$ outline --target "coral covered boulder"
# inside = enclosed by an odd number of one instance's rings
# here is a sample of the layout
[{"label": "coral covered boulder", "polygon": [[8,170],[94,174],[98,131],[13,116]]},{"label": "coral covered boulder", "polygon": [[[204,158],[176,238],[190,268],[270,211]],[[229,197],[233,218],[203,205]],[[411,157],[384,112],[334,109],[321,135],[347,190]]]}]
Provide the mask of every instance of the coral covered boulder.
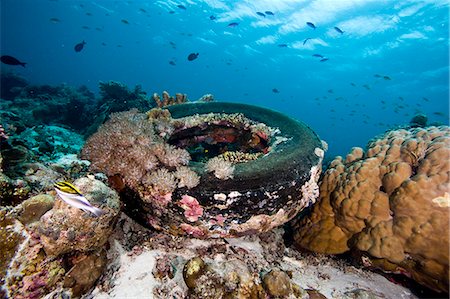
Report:
[{"label": "coral covered boulder", "polygon": [[89,138],[82,151],[82,156],[90,161],[92,170],[104,172],[114,187],[120,194],[126,213],[144,225],[176,234],[188,234],[198,238],[215,237],[233,237],[267,231],[290,220],[301,210],[314,202],[318,194],[317,182],[324,153],[320,139],[309,127],[277,112],[262,108],[243,104],[206,102],[169,105],[167,109],[153,109],[144,114],[134,110],[112,114],[110,120],[100,127],[99,131]]},{"label": "coral covered boulder", "polygon": [[79,251],[83,252],[90,251],[100,248],[105,244],[113,229],[113,225],[117,217],[119,210],[119,198],[116,192],[107,187],[104,183],[93,178],[86,177],[75,180],[74,184],[92,205],[102,209],[105,213],[99,217],[67,204],[59,198],[57,198],[53,208],[41,217],[38,228],[40,235],[40,239],[45,251],[48,256],[57,256],[64,253],[75,251]]},{"label": "coral covered boulder", "polygon": [[352,249],[362,253],[364,262],[369,265],[380,267],[385,270],[406,274],[422,284],[436,290],[449,292],[449,218],[450,196],[449,178],[450,172],[450,127],[443,126],[391,131],[369,143],[366,152],[359,148],[354,148],[346,158],[336,157],[326,172],[320,186],[320,199],[309,217],[302,219],[295,224],[295,242],[299,247],[318,252],[334,254],[343,253]]}]

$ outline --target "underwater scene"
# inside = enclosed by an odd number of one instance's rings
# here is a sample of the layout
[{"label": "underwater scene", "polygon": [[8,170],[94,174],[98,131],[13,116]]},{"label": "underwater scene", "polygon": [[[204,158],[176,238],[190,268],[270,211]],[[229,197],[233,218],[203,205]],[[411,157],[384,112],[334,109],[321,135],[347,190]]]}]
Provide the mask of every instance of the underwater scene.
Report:
[{"label": "underwater scene", "polygon": [[256,1],[192,0],[169,1],[119,0],[1,0],[0,11],[0,298],[62,299],[75,298],[197,298],[201,299],[342,298],[449,298],[450,166],[449,87],[449,2],[444,0],[260,0]]}]

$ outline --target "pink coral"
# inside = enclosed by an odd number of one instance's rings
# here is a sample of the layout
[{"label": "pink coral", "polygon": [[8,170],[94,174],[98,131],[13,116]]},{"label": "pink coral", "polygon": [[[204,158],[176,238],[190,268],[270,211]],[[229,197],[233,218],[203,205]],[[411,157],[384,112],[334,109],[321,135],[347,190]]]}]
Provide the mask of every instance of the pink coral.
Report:
[{"label": "pink coral", "polygon": [[197,200],[197,199],[191,196],[187,195],[183,195],[181,200],[178,202],[179,206],[185,210],[184,214],[188,221],[193,222],[197,221],[199,217],[203,216],[203,209]]},{"label": "pink coral", "polygon": [[207,235],[203,229],[199,227],[195,227],[191,225],[184,223],[183,222],[180,226],[183,231],[192,236],[196,238],[203,238]]}]

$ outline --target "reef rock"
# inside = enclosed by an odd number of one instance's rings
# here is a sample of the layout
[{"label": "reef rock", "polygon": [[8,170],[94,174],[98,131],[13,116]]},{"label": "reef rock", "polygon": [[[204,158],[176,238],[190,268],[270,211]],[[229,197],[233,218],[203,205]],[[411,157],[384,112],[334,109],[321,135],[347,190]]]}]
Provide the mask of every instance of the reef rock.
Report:
[{"label": "reef rock", "polygon": [[64,280],[64,287],[72,288],[72,292],[73,296],[78,297],[83,294],[93,286],[102,273],[106,265],[107,258],[106,257],[106,252],[104,249],[85,255],[75,256],[71,262],[73,265],[70,270],[66,274]]},{"label": "reef rock", "polygon": [[117,194],[100,181],[93,178],[88,177],[77,179],[74,183],[91,204],[102,209],[105,213],[99,217],[93,215],[71,206],[57,197],[53,208],[41,217],[38,229],[40,234],[40,239],[46,253],[51,256],[57,256],[61,254],[73,251],[79,251],[84,252],[94,250],[103,246],[112,232],[115,221],[119,211],[119,198]]},{"label": "reef rock", "polygon": [[435,290],[449,292],[449,223],[450,189],[449,183],[450,169],[450,129],[446,126],[390,131],[369,143],[366,152],[359,148],[354,148],[346,158],[336,157],[326,172],[320,185],[320,199],[309,217],[302,219],[295,224],[295,242],[298,247],[322,253],[337,254],[356,249],[363,254],[363,261],[365,265],[382,268],[387,271],[408,275],[418,282]]},{"label": "reef rock", "polygon": [[25,225],[26,225],[39,220],[41,217],[43,215],[53,207],[54,201],[53,196],[46,194],[40,194],[30,198],[26,200],[16,207],[18,216],[18,220]]}]

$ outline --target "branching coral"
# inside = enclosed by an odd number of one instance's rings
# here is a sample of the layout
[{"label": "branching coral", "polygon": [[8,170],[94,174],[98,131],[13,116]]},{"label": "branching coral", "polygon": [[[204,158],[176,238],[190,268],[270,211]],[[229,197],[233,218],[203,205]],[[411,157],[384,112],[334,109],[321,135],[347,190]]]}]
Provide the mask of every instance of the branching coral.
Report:
[{"label": "branching coral", "polygon": [[184,103],[188,101],[187,96],[186,94],[176,93],[175,97],[170,96],[168,92],[167,91],[163,91],[162,96],[162,100],[161,97],[156,93],[154,93],[152,97],[157,107],[162,108],[171,105]]},{"label": "branching coral", "polygon": [[300,220],[296,225],[295,239],[298,246],[315,251],[335,254],[354,249],[367,253],[374,258],[385,262],[380,263],[382,268],[410,274],[417,281],[431,288],[448,292],[449,264],[449,223],[450,189],[449,185],[450,173],[450,128],[445,126],[392,131],[370,142],[366,152],[359,148],[354,148],[345,160],[340,157],[335,158],[323,177],[320,187],[320,198],[312,213],[308,218]]}]

